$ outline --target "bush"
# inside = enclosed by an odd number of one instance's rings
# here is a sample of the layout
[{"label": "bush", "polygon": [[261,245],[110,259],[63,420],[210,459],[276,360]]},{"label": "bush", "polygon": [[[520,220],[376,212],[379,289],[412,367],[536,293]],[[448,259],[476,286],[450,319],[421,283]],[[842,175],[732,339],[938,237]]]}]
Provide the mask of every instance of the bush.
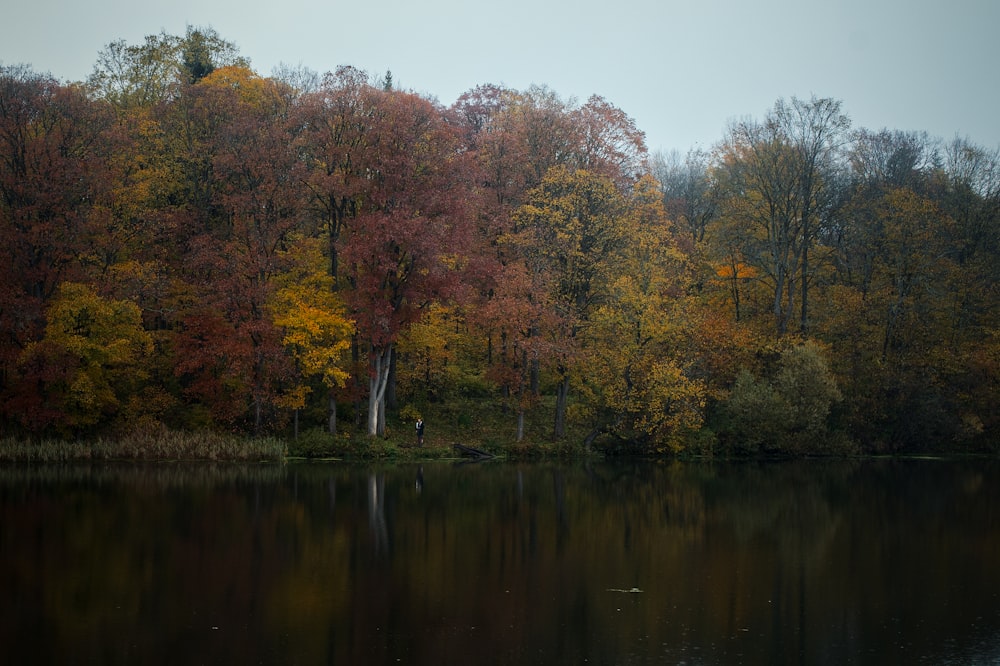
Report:
[{"label": "bush", "polygon": [[332,456],[336,450],[337,438],[321,428],[311,428],[301,433],[297,439],[288,442],[289,456],[310,458]]},{"label": "bush", "polygon": [[773,379],[757,378],[745,370],[738,375],[728,399],[723,405],[724,422],[719,432],[728,436],[734,450],[745,453],[798,453],[819,452],[821,444],[829,435],[827,423],[832,405],[842,398],[819,345],[808,341],[784,351],[780,357]]}]

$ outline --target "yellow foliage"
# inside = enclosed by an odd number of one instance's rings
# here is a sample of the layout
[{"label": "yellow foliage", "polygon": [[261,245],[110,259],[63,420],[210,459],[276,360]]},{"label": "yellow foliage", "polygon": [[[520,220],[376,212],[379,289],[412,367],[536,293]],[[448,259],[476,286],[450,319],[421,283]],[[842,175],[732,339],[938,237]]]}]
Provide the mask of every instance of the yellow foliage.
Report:
[{"label": "yellow foliage", "polygon": [[281,95],[273,80],[263,78],[248,68],[237,66],[229,66],[216,69],[199,81],[198,86],[223,88],[235,91],[241,102],[250,106],[264,111],[275,108],[281,103]]},{"label": "yellow foliage", "polygon": [[[329,388],[344,386],[350,374],[345,370],[345,355],[348,350],[355,325],[346,315],[344,306],[333,289],[333,279],[322,267],[322,256],[317,239],[303,239],[290,252],[296,256],[296,268],[278,280],[279,286],[271,302],[273,321],[284,332],[283,343],[295,359],[303,381],[312,377],[318,377]],[[309,390],[303,382],[288,389],[280,400],[280,404],[293,409],[303,407]]]},{"label": "yellow foliage", "polygon": [[472,380],[467,375],[471,369],[462,365],[462,359],[481,358],[485,353],[480,339],[470,335],[461,312],[451,306],[440,304],[432,304],[426,308],[420,320],[410,325],[399,338],[396,348],[401,363],[397,364],[397,386],[404,393],[417,394],[421,392],[432,392],[440,395],[449,387]]},{"label": "yellow foliage", "polygon": [[152,350],[152,339],[142,328],[141,313],[137,305],[129,301],[103,299],[90,286],[74,283],[63,283],[49,311],[46,329],[46,341],[58,345],[90,366],[119,366],[134,363]]},{"label": "yellow foliage", "polygon": [[64,390],[53,387],[53,393],[61,399],[69,424],[75,426],[86,426],[98,423],[105,415],[116,412],[127,395],[144,377],[145,357],[151,353],[153,344],[151,335],[143,329],[140,308],[130,301],[106,299],[97,294],[90,286],[76,283],[62,283],[48,312],[44,341],[28,346],[20,356],[21,366],[38,361],[46,365],[62,365],[67,371]]},{"label": "yellow foliage", "polygon": [[576,389],[585,402],[599,402],[616,415],[621,428],[643,435],[658,449],[679,451],[686,435],[701,426],[708,389],[703,381],[689,376],[687,368],[693,356],[689,348],[690,318],[685,311],[689,270],[688,259],[671,241],[670,226],[660,201],[641,187],[634,196],[630,212],[617,222],[627,232],[630,242],[616,258],[613,275],[608,275],[601,304],[593,310],[585,329],[586,365],[589,383]]}]

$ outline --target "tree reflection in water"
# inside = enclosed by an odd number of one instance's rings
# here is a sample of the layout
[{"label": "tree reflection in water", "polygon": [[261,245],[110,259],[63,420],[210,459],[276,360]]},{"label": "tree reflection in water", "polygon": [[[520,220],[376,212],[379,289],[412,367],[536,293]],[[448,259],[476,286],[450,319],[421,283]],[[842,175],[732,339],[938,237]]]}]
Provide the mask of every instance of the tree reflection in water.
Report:
[{"label": "tree reflection in water", "polygon": [[993,663],[1000,659],[1000,467],[995,460],[850,462],[533,465],[496,464],[362,467],[347,465],[195,465],[7,467],[0,469],[0,639],[6,663],[125,662],[272,663],[653,663]]}]

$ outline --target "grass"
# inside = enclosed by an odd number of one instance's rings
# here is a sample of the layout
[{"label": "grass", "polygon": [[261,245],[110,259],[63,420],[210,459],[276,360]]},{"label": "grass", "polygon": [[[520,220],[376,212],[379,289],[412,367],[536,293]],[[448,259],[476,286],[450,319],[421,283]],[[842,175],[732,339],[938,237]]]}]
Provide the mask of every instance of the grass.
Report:
[{"label": "grass", "polygon": [[[261,437],[203,431],[190,432],[155,428],[118,437],[68,441],[57,439],[32,440],[15,437],[0,438],[0,462],[139,461],[221,461],[234,462],[283,461],[289,459],[389,460],[396,461],[445,459],[456,458],[455,443],[483,450],[501,459],[531,459],[577,457],[588,454],[581,446],[585,433],[579,427],[557,442],[551,438],[553,412],[550,405],[542,404],[527,415],[524,440],[516,442],[516,416],[499,405],[485,407],[481,401],[456,399],[443,403],[409,404],[390,417],[385,437],[372,437],[343,423],[339,435],[333,436],[318,427],[304,430],[297,439],[290,433]],[[413,414],[421,414],[427,425],[424,447],[416,446]]]},{"label": "grass", "polygon": [[[551,405],[542,404],[527,415],[524,440],[516,442],[516,416],[496,402],[487,405],[481,400],[453,397],[444,402],[408,404],[389,417],[385,437],[372,437],[343,423],[336,437],[319,428],[304,430],[297,439],[288,436],[289,455],[298,458],[333,458],[353,460],[414,460],[456,458],[455,443],[485,451],[501,459],[575,457],[587,455],[581,444],[585,435],[583,428],[570,428],[570,432],[560,440],[551,439],[553,411]],[[422,416],[426,425],[424,447],[417,447],[414,422],[417,415]]]},{"label": "grass", "polygon": [[205,432],[157,431],[111,439],[101,438],[91,441],[70,441],[50,439],[33,441],[10,437],[0,439],[0,462],[41,462],[45,463],[96,460],[137,461],[170,460],[237,461],[248,462],[285,460],[287,452],[286,442],[276,437],[246,437]]}]

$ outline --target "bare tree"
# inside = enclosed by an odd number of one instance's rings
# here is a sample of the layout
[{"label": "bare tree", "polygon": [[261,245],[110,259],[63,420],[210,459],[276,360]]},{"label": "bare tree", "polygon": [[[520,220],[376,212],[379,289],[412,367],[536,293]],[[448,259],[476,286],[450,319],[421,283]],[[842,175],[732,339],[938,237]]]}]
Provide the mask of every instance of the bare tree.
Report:
[{"label": "bare tree", "polygon": [[810,284],[810,252],[821,226],[821,217],[831,207],[833,173],[839,166],[839,154],[850,124],[849,118],[840,111],[840,101],[814,97],[807,102],[793,98],[790,104],[780,99],[763,121],[747,120],[734,123],[716,155],[716,165],[725,197],[725,215],[729,224],[743,228],[744,247],[742,254],[755,262],[759,270],[768,277],[773,291],[773,313],[778,334],[786,333],[796,307],[795,298],[799,293],[800,331],[808,330],[808,292]]}]

